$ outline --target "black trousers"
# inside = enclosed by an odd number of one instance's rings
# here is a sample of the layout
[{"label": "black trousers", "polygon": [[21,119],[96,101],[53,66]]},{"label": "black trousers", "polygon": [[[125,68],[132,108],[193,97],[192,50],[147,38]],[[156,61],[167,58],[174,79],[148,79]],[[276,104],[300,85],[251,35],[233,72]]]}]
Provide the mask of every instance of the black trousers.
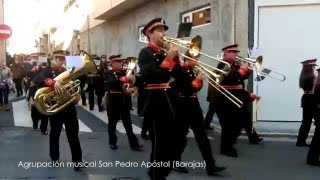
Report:
[{"label": "black trousers", "polygon": [[38,128],[38,122],[41,120],[40,128],[41,132],[45,132],[47,131],[48,121],[48,116],[44,115],[39,112],[35,106],[31,106],[31,117],[33,122],[33,126],[34,128]]},{"label": "black trousers", "polygon": [[312,121],[315,115],[314,102],[313,95],[311,94],[304,94],[302,97],[301,101],[302,105],[302,115],[303,113],[302,123],[300,127],[298,136],[297,140],[297,144],[305,144],[308,137],[309,132],[311,127]]},{"label": "black trousers", "polygon": [[181,161],[181,157],[184,150],[187,144],[187,138],[186,136],[188,132],[189,126],[192,129],[197,143],[203,158],[205,160],[207,169],[214,167],[215,163],[214,156],[213,158],[210,142],[205,131],[205,127],[203,123],[204,118],[203,115],[202,110],[198,101],[198,99],[194,98],[178,98],[177,103],[175,114],[175,120],[176,126],[175,124],[176,136],[176,156],[175,161]]},{"label": "black trousers", "polygon": [[89,84],[88,87],[89,101],[89,106],[91,109],[94,108],[94,96],[95,94],[94,93],[95,89],[93,84]]},{"label": "black trousers", "polygon": [[97,100],[97,104],[100,109],[102,106],[102,99],[104,95],[104,91],[102,90],[96,90]]},{"label": "black trousers", "polygon": [[137,105],[138,105],[137,109],[137,113],[138,115],[142,115],[142,111],[144,106],[144,95],[145,97],[144,92],[144,87],[139,86],[138,89],[138,96]]},{"label": "black trousers", "polygon": [[313,138],[312,139],[310,148],[308,152],[307,158],[307,162],[319,162],[320,152],[320,124],[319,122],[316,126]]},{"label": "black trousers", "polygon": [[215,112],[215,106],[214,102],[210,102],[209,105],[207,113],[205,117],[204,123],[206,127],[210,127],[210,125],[214,116]]},{"label": "black trousers", "polygon": [[[237,142],[238,137],[240,134],[243,127],[243,120],[244,114],[242,114],[246,111],[246,107],[243,107],[239,108],[235,105],[228,99],[222,95],[217,96],[216,112],[222,129],[221,132],[221,138],[220,151],[223,152],[227,152],[232,150],[233,149],[233,145]],[[246,96],[246,92],[241,90],[236,90],[234,91],[229,91],[232,92],[237,97],[244,102],[244,96]]]},{"label": "black trousers", "polygon": [[[172,105],[169,96],[165,90],[147,90],[146,92],[145,107],[146,105],[145,112],[142,113],[149,118],[145,119],[147,120],[150,126],[149,130],[149,134],[152,144],[152,150],[150,156],[150,162],[163,163],[167,163],[172,164],[174,158],[174,154],[172,151],[172,147],[174,147],[175,141],[174,143],[173,113]],[[149,169],[149,174],[152,179],[163,179],[169,174],[171,170],[171,166],[154,166]]]},{"label": "black trousers", "polygon": [[241,120],[242,126],[244,129],[249,140],[249,142],[253,143],[257,141],[260,138],[257,132],[256,133],[256,129],[253,126],[253,122],[250,117],[250,113],[247,109],[247,111],[240,112],[241,117],[237,119]]},{"label": "black trousers", "polygon": [[133,132],[132,126],[132,122],[130,114],[130,106],[131,108],[129,101],[131,101],[131,95],[115,94],[110,94],[108,95],[107,108],[107,113],[109,122],[108,124],[109,144],[116,145],[117,142],[116,129],[117,122],[121,119],[122,121],[128,137],[129,143],[131,148],[135,148],[139,145],[138,140],[136,136]]},{"label": "black trousers", "polygon": [[86,96],[85,92],[87,91],[84,90],[85,84],[86,83],[80,82],[81,94],[80,93],[83,106],[85,103],[86,105]]},{"label": "black trousers", "polygon": [[148,115],[148,113],[145,113],[143,116],[142,128],[141,133],[147,133],[149,130],[151,125],[151,121],[150,118],[151,120],[151,115]]},{"label": "black trousers", "polygon": [[147,107],[145,103],[144,103],[146,96],[145,91],[143,87],[139,87],[138,90],[139,95],[138,96],[138,108],[137,112],[139,116],[140,115],[143,116],[143,120],[141,133],[146,133],[148,132],[151,125],[150,124],[151,120],[149,119],[151,118],[150,113],[148,116],[148,113],[145,113],[145,108]]},{"label": "black trousers", "polygon": [[50,145],[50,156],[53,161],[59,160],[60,155],[59,148],[59,142],[60,134],[64,123],[67,137],[71,151],[72,158],[72,162],[81,162],[82,160],[82,153],[81,146],[80,144],[78,134],[79,136],[79,124],[77,116],[76,108],[74,104],[70,104],[72,105],[67,106],[64,110],[50,117],[50,125],[51,127],[49,143]]},{"label": "black trousers", "polygon": [[13,79],[13,81],[15,84],[17,92],[17,96],[23,95],[22,82],[22,78],[17,78],[19,79]]}]

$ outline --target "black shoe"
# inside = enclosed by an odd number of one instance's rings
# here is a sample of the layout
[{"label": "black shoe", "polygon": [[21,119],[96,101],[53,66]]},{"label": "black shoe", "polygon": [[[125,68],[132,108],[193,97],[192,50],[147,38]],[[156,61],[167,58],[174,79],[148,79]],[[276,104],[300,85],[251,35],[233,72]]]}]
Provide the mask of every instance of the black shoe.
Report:
[{"label": "black shoe", "polygon": [[79,167],[74,167],[74,171],[75,171],[79,172],[83,170]]},{"label": "black shoe", "polygon": [[103,107],[99,107],[99,112],[105,111],[104,110],[104,108]]},{"label": "black shoe", "polygon": [[142,145],[138,145],[130,148],[134,151],[142,151],[142,149],[140,149],[144,146]]},{"label": "black shoe", "polygon": [[93,107],[88,108],[90,109],[91,112],[93,109]]},{"label": "black shoe", "polygon": [[89,163],[77,162],[73,162],[75,163],[74,170],[77,171],[82,171],[82,169],[88,167],[89,165]]},{"label": "black shoe", "polygon": [[112,150],[116,150],[118,148],[117,145],[111,144],[110,143],[110,147]]},{"label": "black shoe", "polygon": [[225,170],[227,168],[225,167],[220,167],[215,165],[212,167],[207,167],[206,170],[208,175],[216,175],[217,172],[220,172]]},{"label": "black shoe", "polygon": [[172,169],[180,173],[188,173],[188,169],[185,167],[175,167]]},{"label": "black shoe", "polygon": [[307,164],[313,166],[319,166],[320,168],[320,161],[307,161]]},{"label": "black shoe", "polygon": [[259,144],[262,140],[263,142],[263,138],[258,138],[258,139],[250,141],[250,144]]},{"label": "black shoe", "polygon": [[230,157],[238,157],[238,155],[236,149],[232,149],[228,151],[221,151],[220,154]]},{"label": "black shoe", "polygon": [[35,130],[38,129],[38,125],[33,125],[33,129]]},{"label": "black shoe", "polygon": [[87,106],[87,103],[82,103],[83,106]]},{"label": "black shoe", "polygon": [[145,140],[149,140],[149,137],[146,132],[141,132],[141,138]]},{"label": "black shoe", "polygon": [[43,135],[47,135],[49,133],[47,131],[43,131],[41,132]]},{"label": "black shoe", "polygon": [[296,143],[296,146],[299,147],[310,147],[310,145],[306,143]]}]

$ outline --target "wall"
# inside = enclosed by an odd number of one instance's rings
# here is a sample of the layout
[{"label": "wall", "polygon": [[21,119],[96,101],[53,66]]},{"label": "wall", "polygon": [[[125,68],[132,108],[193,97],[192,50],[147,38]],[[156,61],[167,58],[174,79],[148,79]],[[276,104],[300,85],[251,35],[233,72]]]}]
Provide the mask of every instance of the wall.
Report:
[{"label": "wall", "polygon": [[299,77],[302,66],[299,62],[313,58],[320,58],[320,54],[317,45],[320,40],[318,33],[320,26],[319,21],[315,21],[309,20],[320,16],[320,0],[284,0],[280,1],[272,0],[267,1],[263,0],[255,0],[255,33],[254,48],[258,48],[263,55],[264,59],[263,66],[267,67],[284,74],[288,78],[283,82],[278,81],[271,78],[267,78],[257,84],[254,84],[255,89],[262,98],[259,102],[258,106],[253,107],[258,110],[256,119],[262,121],[272,121],[297,122],[301,121],[302,115],[301,106],[301,98],[303,91],[299,87]]},{"label": "wall", "polygon": [[[139,36],[138,31],[138,27],[145,25],[147,22],[156,17],[163,17],[169,27],[167,35],[172,37],[176,37],[179,23],[180,23],[180,13],[184,12],[203,5],[210,4],[212,8],[211,11],[211,24],[202,27],[194,28],[191,33],[191,37],[198,35],[202,36],[203,42],[202,51],[214,56],[221,52],[221,48],[236,42],[240,45],[241,55],[246,55],[246,51],[248,43],[248,0],[243,0],[239,1],[235,0],[182,0],[172,0],[168,1],[162,0],[154,0],[137,9],[134,9],[129,13],[105,22],[86,31],[80,33],[80,49],[83,49],[90,53],[99,55],[103,54],[107,54],[107,56],[120,53],[125,57],[130,56],[138,56],[139,51],[147,45],[138,41]],[[217,62],[204,57],[201,60],[206,63],[216,66]],[[201,92],[201,102],[205,101],[207,89],[206,85]],[[203,107],[205,112],[208,107]],[[185,38],[185,40],[189,40],[192,38]]]}]

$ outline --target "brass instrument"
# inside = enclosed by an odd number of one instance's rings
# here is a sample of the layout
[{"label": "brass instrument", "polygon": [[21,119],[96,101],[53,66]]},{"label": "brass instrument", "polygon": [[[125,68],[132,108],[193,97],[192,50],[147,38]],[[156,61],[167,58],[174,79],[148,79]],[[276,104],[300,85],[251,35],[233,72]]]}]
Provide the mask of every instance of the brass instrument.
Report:
[{"label": "brass instrument", "polygon": [[[238,107],[242,107],[243,104],[241,100],[240,100],[226,89],[222,86],[219,84],[223,79],[228,72],[223,70],[221,70],[201,62],[193,58],[200,55],[200,53],[196,53],[197,51],[200,52],[201,48],[202,40],[200,36],[196,36],[196,37],[192,39],[191,44],[189,49],[188,47],[186,53],[186,58],[188,59],[196,62],[196,66],[195,67],[197,71],[202,73],[206,78],[205,79],[208,83],[210,85],[213,87],[227,98]],[[230,66],[231,65],[226,62],[222,62],[228,65],[229,68]]]},{"label": "brass instrument", "polygon": [[[218,91],[222,94],[237,106],[240,108],[241,107],[243,103],[236,97],[226,89],[222,86],[219,84],[222,80],[229,72],[231,65],[222,59],[211,56],[201,52],[201,46],[202,40],[200,36],[197,36],[192,39],[192,41],[187,41],[169,37],[164,37],[164,42],[173,44],[183,48],[187,50],[186,55],[181,53],[179,53],[179,55],[192,61],[194,61],[197,63],[196,66],[197,70],[203,73],[206,77],[206,81]],[[228,68],[226,70],[222,70],[197,60],[193,58],[200,56],[198,55],[203,55],[209,58],[225,64],[226,64]],[[139,40],[144,43],[148,43],[149,42]],[[164,49],[162,49],[166,52],[168,50]]]},{"label": "brass instrument", "polygon": [[[134,72],[135,67],[136,69],[137,62],[137,58],[135,57],[129,57],[125,59],[124,62],[126,66],[125,69],[126,67],[126,75],[129,79],[131,75],[132,76]],[[124,89],[128,90],[131,86],[132,85],[133,85],[135,80],[134,77],[134,76],[130,79],[132,79],[132,82],[127,84],[126,83],[126,88]]]},{"label": "brass instrument", "polygon": [[80,88],[80,80],[74,80],[84,74],[91,73],[97,73],[97,69],[95,64],[93,60],[85,51],[81,51],[80,55],[83,61],[83,67],[78,69],[67,70],[55,78],[54,79],[55,81],[59,81],[63,88],[63,93],[59,94],[55,92],[54,88],[48,87],[38,89],[34,97],[34,101],[35,105],[39,112],[45,115],[52,115],[58,113],[70,104],[74,102],[79,98]]},{"label": "brass instrument", "polygon": [[[250,69],[256,72],[258,77],[260,78],[263,77],[269,77],[280,81],[283,82],[286,80],[286,76],[285,75],[270,68],[266,68],[262,66],[262,61],[257,61],[259,60],[249,57],[251,58],[240,57],[242,56],[237,56],[236,59],[241,63],[246,63],[248,64]],[[217,58],[221,58],[223,57],[223,53],[217,55]],[[250,52],[249,55],[250,57]]]}]

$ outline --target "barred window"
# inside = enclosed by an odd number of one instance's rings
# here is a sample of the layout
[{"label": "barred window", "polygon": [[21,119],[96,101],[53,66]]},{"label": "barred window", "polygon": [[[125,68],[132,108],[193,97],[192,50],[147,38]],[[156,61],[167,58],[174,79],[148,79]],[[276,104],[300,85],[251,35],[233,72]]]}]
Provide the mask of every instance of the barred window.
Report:
[{"label": "barred window", "polygon": [[144,35],[142,31],[144,27],[145,26],[142,26],[138,28],[139,36],[139,41],[143,41],[147,42],[148,40],[147,41],[147,36]]},{"label": "barred window", "polygon": [[193,27],[197,27],[209,24],[211,23],[211,6],[206,6],[206,7],[190,11],[182,14],[182,23],[192,23],[193,25]]}]

